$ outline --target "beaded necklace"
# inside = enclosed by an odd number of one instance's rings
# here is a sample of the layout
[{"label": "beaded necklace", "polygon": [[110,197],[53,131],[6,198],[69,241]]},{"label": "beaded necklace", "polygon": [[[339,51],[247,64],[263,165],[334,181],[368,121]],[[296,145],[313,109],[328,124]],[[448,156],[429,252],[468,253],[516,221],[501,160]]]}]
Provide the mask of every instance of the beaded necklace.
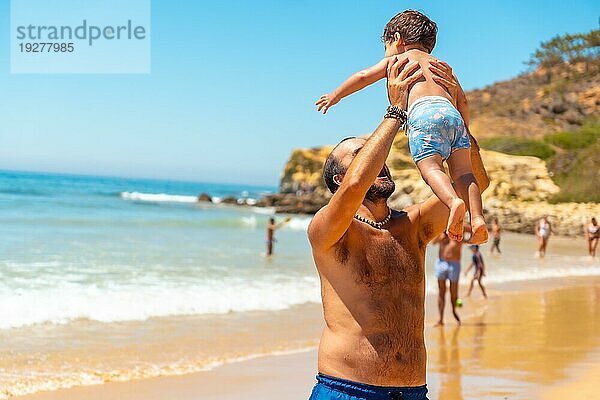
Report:
[{"label": "beaded necklace", "polygon": [[353,217],[359,221],[366,223],[373,227],[377,229],[382,229],[382,227],[390,221],[391,215],[391,210],[390,208],[388,214],[385,219],[379,222],[375,222],[375,221],[368,219],[357,214]]}]

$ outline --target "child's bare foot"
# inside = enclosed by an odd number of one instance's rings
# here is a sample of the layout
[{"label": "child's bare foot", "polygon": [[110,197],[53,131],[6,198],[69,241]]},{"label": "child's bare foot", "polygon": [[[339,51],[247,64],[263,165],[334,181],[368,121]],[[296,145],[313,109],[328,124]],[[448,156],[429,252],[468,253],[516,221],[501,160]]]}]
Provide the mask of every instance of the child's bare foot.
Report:
[{"label": "child's bare foot", "polygon": [[483,216],[479,215],[471,218],[471,224],[472,234],[469,243],[476,244],[482,244],[488,242],[488,233],[486,223]]},{"label": "child's bare foot", "polygon": [[448,237],[453,240],[462,241],[463,237],[463,222],[466,209],[464,201],[459,198],[457,198],[452,201],[450,208],[450,212],[448,220],[447,231]]}]

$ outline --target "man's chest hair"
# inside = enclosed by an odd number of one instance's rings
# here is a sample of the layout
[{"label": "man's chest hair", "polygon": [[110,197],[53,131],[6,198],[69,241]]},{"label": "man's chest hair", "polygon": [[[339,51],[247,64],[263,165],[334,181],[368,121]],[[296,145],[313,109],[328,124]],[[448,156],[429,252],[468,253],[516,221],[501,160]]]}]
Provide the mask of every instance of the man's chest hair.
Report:
[{"label": "man's chest hair", "polygon": [[358,230],[350,233],[339,243],[336,252],[337,261],[344,265],[352,272],[357,283],[373,286],[404,282],[416,283],[423,280],[423,264],[419,246],[414,240],[406,235],[393,234],[386,230],[377,231],[371,230]]}]

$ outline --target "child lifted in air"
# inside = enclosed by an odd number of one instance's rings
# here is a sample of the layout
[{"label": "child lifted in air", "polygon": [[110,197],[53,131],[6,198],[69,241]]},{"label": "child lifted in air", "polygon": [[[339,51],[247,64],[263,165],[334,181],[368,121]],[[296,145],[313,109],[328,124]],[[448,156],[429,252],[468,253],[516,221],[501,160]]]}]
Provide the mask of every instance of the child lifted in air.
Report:
[{"label": "child lifted in air", "polygon": [[[480,244],[486,242],[488,238],[487,228],[482,211],[481,193],[472,171],[469,150],[470,146],[468,129],[469,115],[467,101],[463,90],[459,87],[457,98],[453,99],[444,87],[435,82],[429,67],[430,63],[439,61],[430,54],[436,42],[437,25],[422,13],[412,10],[407,10],[394,16],[384,28],[383,40],[385,45],[385,58],[375,65],[354,74],[339,87],[332,92],[324,95],[316,102],[317,110],[325,113],[331,107],[347,96],[386,77],[387,65],[397,59],[407,59],[411,62],[418,62],[423,73],[423,78],[411,87],[408,98],[408,109],[407,132],[411,154],[424,180],[428,184],[439,199],[450,209],[447,231],[449,238],[459,241],[463,239],[463,219],[468,207],[470,214],[472,232],[470,243]],[[445,160],[448,165],[451,178],[446,174],[443,164]]]}]

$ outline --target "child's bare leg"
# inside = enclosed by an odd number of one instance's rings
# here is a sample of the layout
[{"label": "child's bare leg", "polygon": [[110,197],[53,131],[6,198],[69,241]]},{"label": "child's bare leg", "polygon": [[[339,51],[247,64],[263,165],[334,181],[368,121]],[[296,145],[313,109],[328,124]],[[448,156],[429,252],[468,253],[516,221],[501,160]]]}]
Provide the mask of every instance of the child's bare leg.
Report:
[{"label": "child's bare leg", "polygon": [[481,275],[478,280],[478,284],[479,284],[481,290],[484,297],[485,298],[487,299],[487,294],[485,289],[481,281],[481,277],[482,279]]},{"label": "child's bare leg", "polygon": [[417,166],[424,180],[431,188],[436,195],[450,210],[447,228],[448,235],[452,240],[462,241],[463,233],[463,222],[466,209],[464,201],[460,199],[453,187],[450,179],[444,170],[442,157],[438,154],[425,158],[417,162]]},{"label": "child's bare leg", "polygon": [[487,242],[488,238],[487,228],[483,214],[483,210],[481,198],[481,193],[471,169],[470,153],[468,149],[458,149],[453,151],[448,160],[450,173],[455,183],[456,190],[460,196],[467,204],[470,212],[472,233],[469,243],[481,244]]}]

